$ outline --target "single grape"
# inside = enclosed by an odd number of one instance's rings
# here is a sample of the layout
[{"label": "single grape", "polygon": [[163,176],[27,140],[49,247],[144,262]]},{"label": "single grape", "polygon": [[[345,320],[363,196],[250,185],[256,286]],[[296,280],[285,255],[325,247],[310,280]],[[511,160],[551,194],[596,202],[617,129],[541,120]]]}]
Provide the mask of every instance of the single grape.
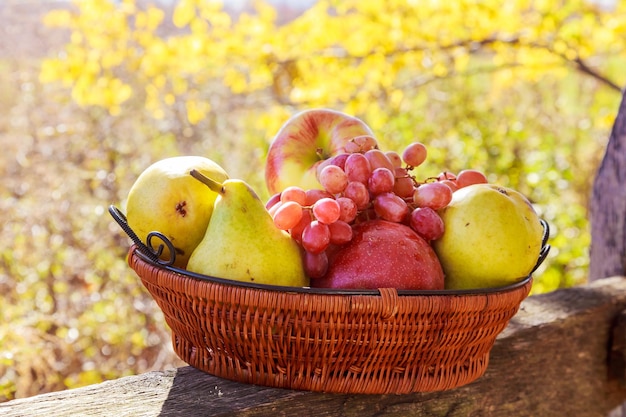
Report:
[{"label": "single grape", "polygon": [[272,218],[277,210],[283,205],[282,201],[279,201],[275,203],[268,209],[268,212]]},{"label": "single grape", "polygon": [[332,160],[331,158],[327,158],[319,161],[314,165],[315,169],[316,180],[317,179],[319,179],[319,175],[321,171],[321,170],[327,166],[332,164]]},{"label": "single grape", "polygon": [[456,179],[456,175],[452,173],[447,171],[444,171],[442,172],[435,178],[439,181],[447,180],[451,180],[455,181]]},{"label": "single grape", "polygon": [[306,198],[304,207],[305,206],[311,206],[317,201],[322,198],[327,198],[325,197],[331,198],[334,196],[325,190],[317,189],[310,189],[306,191]]},{"label": "single grape", "polygon": [[404,150],[402,154],[402,159],[408,166],[413,167],[417,167],[423,163],[426,159],[427,155],[427,149],[425,145],[419,142],[415,142],[408,145]]},{"label": "single grape", "polygon": [[423,238],[428,241],[439,239],[444,234],[444,222],[438,213],[430,207],[418,207],[411,212],[409,223],[410,227]]},{"label": "single grape", "polygon": [[351,154],[357,153],[361,153],[361,149],[359,145],[358,144],[351,140],[352,141],[348,141],[344,146],[344,149],[346,153]]},{"label": "single grape", "polygon": [[322,198],[313,205],[312,210],[313,214],[318,221],[327,225],[337,221],[339,218],[341,213],[341,209],[339,203],[335,199],[331,198]]},{"label": "single grape", "polygon": [[351,199],[347,197],[343,196],[336,199],[339,204],[340,208],[340,213],[339,220],[348,223],[352,222],[356,217],[358,211],[356,203]]},{"label": "single grape", "polygon": [[284,202],[293,201],[298,203],[302,206],[304,206],[306,202],[306,194],[305,190],[300,187],[296,186],[289,186],[282,191],[281,196],[281,200],[284,204]]},{"label": "single grape", "polygon": [[298,242],[301,243],[303,230],[313,221],[313,216],[310,209],[303,209],[302,212],[302,217],[300,221],[293,228],[289,230],[291,237]]},{"label": "single grape", "polygon": [[409,208],[406,202],[398,196],[392,193],[383,193],[375,197],[373,204],[374,210],[377,216],[388,221],[400,223],[405,219],[409,212]]},{"label": "single grape", "polygon": [[392,192],[393,188],[395,184],[395,177],[393,172],[386,168],[375,168],[372,172],[368,181],[368,189],[372,195],[376,195],[388,192]]},{"label": "single grape", "polygon": [[453,192],[459,189],[459,187],[456,180],[449,180],[448,179],[444,180],[438,181],[443,184],[444,184],[450,188],[452,192]]},{"label": "single grape", "polygon": [[378,144],[375,138],[371,136],[367,135],[361,135],[353,138],[345,144],[344,148],[347,153],[363,153],[369,150],[377,148]]},{"label": "single grape", "polygon": [[415,189],[415,185],[413,179],[409,176],[408,171],[404,168],[396,168],[395,173],[395,181],[393,189],[393,193],[404,199],[412,198]]},{"label": "single grape", "polygon": [[392,163],[395,169],[396,168],[401,168],[402,166],[402,159],[399,153],[395,151],[388,151],[384,153]]},{"label": "single grape", "polygon": [[361,135],[363,136],[356,137],[353,139],[355,143],[358,143],[361,147],[361,152],[365,152],[372,149],[377,149],[378,145],[377,141],[374,137],[367,135]]},{"label": "single grape", "polygon": [[301,205],[294,201],[288,201],[286,202],[282,202],[281,206],[274,212],[273,216],[273,220],[276,227],[282,230],[288,230],[292,228],[298,224],[302,217],[303,210]]},{"label": "single grape", "polygon": [[368,207],[370,201],[369,192],[365,184],[357,181],[349,182],[346,188],[343,193],[343,196],[353,200],[356,205],[358,210],[362,210]]},{"label": "single grape", "polygon": [[319,174],[318,179],[319,183],[323,186],[325,190],[332,194],[336,194],[340,193],[344,190],[348,183],[348,177],[342,168],[336,165],[331,164],[323,168]]},{"label": "single grape", "polygon": [[265,208],[268,210],[277,203],[281,201],[281,193],[279,192],[280,193],[276,193],[270,197],[267,201],[265,205]]},{"label": "single grape", "polygon": [[313,220],[306,226],[302,232],[301,241],[302,247],[308,252],[315,254],[322,252],[330,245],[330,231],[328,225],[322,223],[317,220]]},{"label": "single grape", "polygon": [[349,181],[357,181],[366,184],[370,175],[372,170],[370,164],[369,160],[362,154],[358,153],[353,153],[347,158],[345,162],[344,169]]},{"label": "single grape", "polygon": [[343,221],[339,220],[335,222],[328,225],[330,232],[330,244],[341,245],[346,244],[352,240],[353,232],[352,227],[347,223]]},{"label": "single grape", "polygon": [[308,277],[312,279],[319,278],[323,277],[326,273],[328,269],[329,263],[328,257],[325,251],[317,253],[312,253],[305,250],[303,264],[305,272]]},{"label": "single grape", "polygon": [[470,185],[484,183],[488,183],[487,177],[480,171],[473,169],[467,169],[461,171],[457,174],[456,181],[458,188],[462,188]]},{"label": "single grape", "polygon": [[413,197],[413,203],[418,207],[429,207],[434,210],[438,210],[447,206],[450,202],[452,198],[452,190],[446,185],[439,182],[431,182],[429,183],[425,183],[416,188]]},{"label": "single grape", "polygon": [[377,168],[386,168],[393,172],[394,172],[394,165],[390,160],[385,153],[378,149],[372,149],[364,153],[364,155],[370,163],[371,169],[372,171]]},{"label": "single grape", "polygon": [[347,158],[350,154],[348,153],[342,153],[335,156],[331,158],[331,164],[337,166],[343,170],[345,166],[345,162]]}]

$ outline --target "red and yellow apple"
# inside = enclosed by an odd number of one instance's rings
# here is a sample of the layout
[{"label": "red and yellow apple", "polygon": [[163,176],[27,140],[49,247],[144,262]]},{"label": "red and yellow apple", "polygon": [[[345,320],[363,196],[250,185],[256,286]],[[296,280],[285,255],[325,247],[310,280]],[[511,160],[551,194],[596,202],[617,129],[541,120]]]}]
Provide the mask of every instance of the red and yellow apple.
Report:
[{"label": "red and yellow apple", "polygon": [[316,178],[316,167],[325,160],[333,156],[346,151],[345,145],[355,138],[364,137],[374,138],[373,132],[364,122],[357,118],[338,111],[327,109],[312,109],[303,111],[292,116],[281,128],[271,142],[268,152],[265,168],[265,178],[267,187],[270,194],[278,193],[287,187],[295,185],[307,189],[316,189],[321,187]]}]

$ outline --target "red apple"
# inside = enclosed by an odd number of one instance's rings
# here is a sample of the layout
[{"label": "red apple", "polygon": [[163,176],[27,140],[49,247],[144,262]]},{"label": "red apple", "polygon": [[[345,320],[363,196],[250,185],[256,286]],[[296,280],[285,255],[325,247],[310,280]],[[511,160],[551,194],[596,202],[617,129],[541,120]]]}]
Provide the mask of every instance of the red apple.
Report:
[{"label": "red apple", "polygon": [[359,223],[353,226],[353,240],[330,254],[328,270],[325,276],[311,280],[311,286],[321,288],[362,289],[393,288],[411,290],[444,290],[444,276],[441,265],[433,249],[428,243],[409,227],[403,224],[376,219]]},{"label": "red apple", "polygon": [[313,109],[300,112],[291,117],[281,128],[271,142],[268,152],[265,169],[265,177],[268,190],[271,194],[277,193],[289,186],[295,185],[305,189],[321,188],[316,178],[316,167],[323,161],[333,156],[346,151],[345,145],[352,139],[365,136],[374,138],[373,132],[364,122],[357,118],[338,111],[327,109]]}]

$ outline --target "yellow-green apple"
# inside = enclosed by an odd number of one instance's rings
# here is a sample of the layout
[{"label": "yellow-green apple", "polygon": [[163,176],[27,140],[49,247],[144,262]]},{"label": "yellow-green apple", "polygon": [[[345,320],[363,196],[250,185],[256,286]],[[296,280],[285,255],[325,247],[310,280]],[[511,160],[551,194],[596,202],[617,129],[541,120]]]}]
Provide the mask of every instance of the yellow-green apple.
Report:
[{"label": "yellow-green apple", "polygon": [[298,113],[289,118],[273,138],[268,151],[265,168],[265,175],[266,185],[270,194],[278,193],[287,187],[295,185],[305,189],[312,189],[321,188],[316,178],[316,169],[319,164],[333,156],[346,151],[345,145],[355,138],[368,138],[369,143],[375,142],[374,135],[370,128],[360,119],[335,110],[327,109],[310,109]]},{"label": "yellow-green apple", "polygon": [[444,232],[441,238],[432,242],[445,274],[446,289],[468,289],[504,286],[519,281],[529,275],[537,261],[541,250],[543,230],[539,217],[526,197],[516,190],[492,184],[474,184],[455,191],[448,206],[438,211],[444,222]]},{"label": "yellow-green apple", "polygon": [[[146,242],[147,235],[152,231],[160,232],[170,240],[176,251],[174,266],[185,267],[192,252],[203,238],[213,211],[213,206],[218,194],[210,190],[203,184],[190,175],[190,171],[195,169],[214,180],[222,182],[228,179],[228,175],[222,167],[210,159],[199,156],[180,156],[160,160],[151,165],[142,172],[131,187],[126,202],[126,216],[128,224],[142,241]],[[171,259],[169,251],[165,246],[161,259]]]},{"label": "yellow-green apple", "polygon": [[329,265],[325,276],[311,280],[311,286],[319,288],[362,289],[393,288],[407,290],[444,290],[444,277],[441,265],[431,246],[413,230],[404,224],[375,219],[353,225],[353,239],[347,244],[329,252]]}]

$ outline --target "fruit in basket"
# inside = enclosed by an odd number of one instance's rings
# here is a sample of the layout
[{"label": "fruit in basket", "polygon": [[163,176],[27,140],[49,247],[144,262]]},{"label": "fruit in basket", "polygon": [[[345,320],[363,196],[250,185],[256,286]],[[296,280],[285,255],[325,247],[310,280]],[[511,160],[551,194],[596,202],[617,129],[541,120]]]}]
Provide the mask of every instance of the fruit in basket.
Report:
[{"label": "fruit in basket", "polygon": [[[189,175],[190,170],[195,169],[216,181],[223,181],[229,178],[224,169],[215,162],[207,158],[199,156],[180,156],[163,159],[152,164],[141,173],[129,191],[125,210],[128,224],[142,241],[146,242],[147,235],[154,231],[160,232],[168,238],[176,249],[174,266],[184,268],[192,252],[202,239],[210,219],[217,193],[207,190],[205,186]],[[169,250],[165,247],[162,256],[164,260],[170,259]]]},{"label": "fruit in basket", "polygon": [[[408,145],[401,154],[393,151],[383,152],[377,148],[355,147],[356,138],[346,145],[346,151],[331,157],[321,163],[317,171],[317,180],[322,189],[306,189],[296,186],[290,186],[272,196],[266,204],[277,228],[288,231],[304,250],[304,264],[306,272],[311,279],[321,278],[327,273],[329,261],[328,257],[334,246],[347,244],[352,238],[351,225],[374,219],[380,219],[403,224],[410,227],[422,238],[429,242],[437,239],[443,234],[444,224],[437,211],[447,205],[452,199],[453,188],[443,181],[457,178],[449,172],[439,177],[430,176],[419,182],[412,172],[426,160],[426,146],[419,142],[414,142]],[[475,171],[466,178],[464,186],[485,178],[479,171]],[[454,183],[454,189],[460,188]]]},{"label": "fruit in basket", "polygon": [[[385,257],[363,256],[357,251],[349,252],[353,246],[358,247],[360,225],[376,220],[399,225],[410,230],[429,246],[446,276],[446,285],[450,288],[478,288],[505,285],[523,278],[531,272],[538,259],[542,243],[543,227],[529,202],[520,193],[490,184],[486,175],[478,169],[466,169],[456,173],[444,171],[437,175],[415,175],[427,158],[427,147],[421,142],[409,143],[402,152],[381,151],[369,127],[359,119],[326,109],[304,111],[294,116],[280,129],[270,146],[265,172],[267,188],[273,196],[266,205],[276,228],[288,232],[302,249],[304,268],[314,286],[353,288],[369,284],[337,277],[375,265],[385,265]],[[493,195],[484,197],[478,190],[492,190]],[[383,276],[374,275],[375,287]],[[392,252],[386,258],[397,259]],[[429,288],[438,288],[436,282]]]},{"label": "fruit in basket", "polygon": [[310,285],[304,272],[300,250],[296,242],[285,232],[276,228],[268,211],[253,189],[244,181],[237,179],[228,179],[221,183],[213,180],[193,170],[190,177],[199,184],[203,183],[210,188],[204,192],[218,194],[213,210],[212,216],[203,238],[190,257],[187,268],[190,271],[215,277],[260,284],[301,287]]},{"label": "fruit in basket", "polygon": [[353,238],[348,244],[332,251],[329,257],[328,271],[324,277],[311,280],[311,286],[323,288],[366,289],[388,288],[422,290],[436,290],[444,288],[444,275],[439,261],[431,246],[412,229],[404,224],[377,219],[363,222],[353,226]]},{"label": "fruit in basket", "polygon": [[445,230],[441,238],[433,242],[433,246],[439,258],[446,276],[446,288],[454,289],[486,288],[512,284],[527,276],[532,270],[538,259],[542,244],[543,229],[538,216],[531,204],[524,195],[512,189],[491,184],[474,184],[459,189],[453,193],[452,201],[444,208],[439,211],[444,223]]},{"label": "fruit in basket", "polygon": [[[265,174],[266,184],[270,194],[278,193],[289,186],[296,185],[306,189],[319,188],[319,184],[316,179],[317,166],[330,157],[346,151],[346,145],[356,149],[368,149],[377,145],[370,128],[361,120],[338,111],[327,109],[312,109],[300,112],[291,117],[281,128],[271,142],[266,159]],[[358,139],[349,143],[354,137]],[[363,148],[358,147],[362,142]]]}]

